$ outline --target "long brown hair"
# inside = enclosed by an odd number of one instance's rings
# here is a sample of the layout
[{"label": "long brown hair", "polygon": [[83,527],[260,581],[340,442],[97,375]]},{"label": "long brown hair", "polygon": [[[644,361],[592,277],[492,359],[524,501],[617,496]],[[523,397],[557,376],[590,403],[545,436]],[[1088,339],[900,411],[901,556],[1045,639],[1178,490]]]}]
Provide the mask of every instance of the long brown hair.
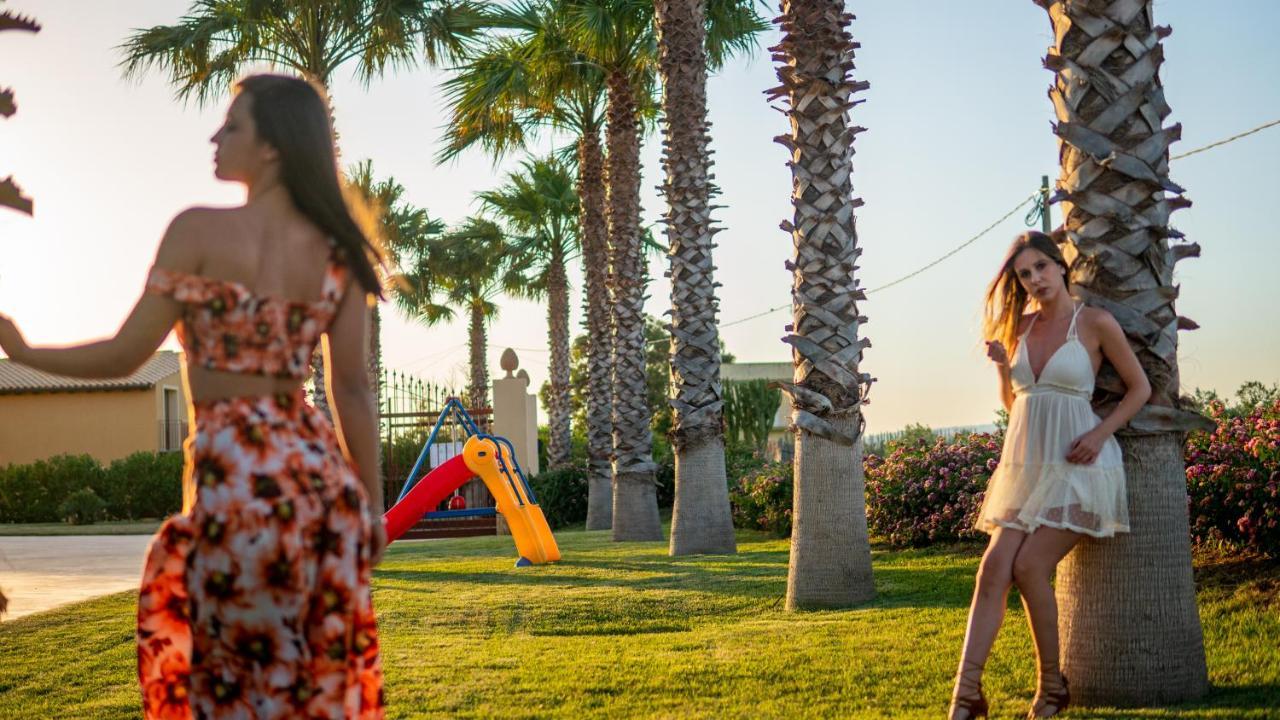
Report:
[{"label": "long brown hair", "polygon": [[1058,246],[1051,236],[1037,231],[1026,231],[1015,238],[1005,256],[1000,270],[988,287],[985,298],[983,326],[983,335],[986,340],[999,340],[1007,350],[1011,350],[1016,342],[1019,323],[1028,303],[1028,295],[1016,275],[1013,262],[1023,250],[1034,249],[1047,256],[1065,271],[1069,272],[1069,268]]},{"label": "long brown hair", "polygon": [[376,267],[383,263],[383,254],[357,222],[352,205],[358,199],[345,192],[338,168],[328,107],[322,89],[301,78],[274,74],[257,74],[246,77],[236,84],[237,91],[247,93],[252,99],[250,109],[259,137],[279,152],[281,179],[298,209],[332,240],[340,257],[348,266],[366,292],[383,297],[382,286]]}]

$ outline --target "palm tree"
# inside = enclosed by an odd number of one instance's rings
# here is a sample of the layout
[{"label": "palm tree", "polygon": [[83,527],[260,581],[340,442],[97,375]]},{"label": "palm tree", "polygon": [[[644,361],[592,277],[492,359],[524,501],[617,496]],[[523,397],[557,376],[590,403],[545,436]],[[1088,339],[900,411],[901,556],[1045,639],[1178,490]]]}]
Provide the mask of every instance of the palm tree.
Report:
[{"label": "palm tree", "polygon": [[[670,434],[675,458],[675,499],[671,530],[670,554],[735,553],[736,547],[725,473],[722,388],[720,378],[720,341],[716,324],[717,304],[712,253],[715,243],[710,199],[717,192],[712,182],[706,102],[707,66],[705,0],[654,0],[659,39],[659,54],[663,88],[665,181],[662,188],[669,205],[665,218],[669,248],[671,289],[670,379],[673,392],[674,426]],[[755,17],[754,31],[764,30],[763,22]],[[737,33],[747,43],[751,29]]]},{"label": "palm tree", "polygon": [[790,150],[794,216],[782,225],[792,236],[795,257],[787,265],[793,272],[793,322],[784,341],[792,346],[795,384],[782,384],[793,404],[792,424],[796,437],[793,529],[786,606],[792,609],[848,606],[874,597],[866,521],[862,453],[863,418],[861,408],[872,378],[859,372],[858,363],[869,342],[857,334],[865,318],[860,316],[855,303],[865,297],[855,276],[858,249],[854,211],[863,202],[854,197],[851,179],[854,136],[864,128],[851,126],[847,111],[857,103],[852,96],[869,85],[850,78],[856,44],[846,28],[854,16],[845,12],[843,0],[783,0],[779,23],[785,36],[773,50],[781,85],[770,91],[771,99],[786,99],[792,131],[777,140]]},{"label": "palm tree", "polygon": [[[30,198],[25,196],[10,176],[0,183],[0,206],[7,207],[30,215],[33,211],[33,204]],[[6,11],[0,11],[0,30],[16,30],[34,33],[39,32],[41,28],[34,20]],[[8,118],[17,112],[12,91],[8,89],[0,89],[0,117]],[[3,613],[4,596],[0,594],[0,613]]]},{"label": "palm tree", "polygon": [[[444,221],[430,217],[428,211],[410,204],[404,199],[405,188],[392,177],[381,180],[375,179],[371,160],[366,160],[348,169],[346,176],[350,187],[358,192],[376,222],[371,234],[376,236],[393,265],[398,265],[402,259],[423,251],[426,242],[445,231]],[[374,331],[370,340],[374,351],[371,358],[374,377],[381,378],[380,334]],[[388,289],[393,296],[402,290],[399,286],[392,284]],[[380,314],[375,311],[374,318],[378,319]]]},{"label": "palm tree", "polygon": [[[365,231],[372,237],[376,237],[395,265],[403,258],[419,253],[430,238],[443,232],[445,228],[443,221],[431,218],[426,210],[409,204],[403,198],[405,190],[392,176],[380,181],[374,179],[372,161],[366,160],[347,170],[348,186],[359,194],[369,212],[372,227]],[[375,327],[371,340],[371,375],[380,382],[374,386],[379,388],[382,376],[380,336]],[[378,445],[378,468],[383,470],[382,446]],[[392,284],[389,289],[393,296],[402,291],[402,287]],[[380,322],[380,314],[374,309],[372,320]]]},{"label": "palm tree", "polygon": [[568,168],[553,159],[534,159],[523,162],[521,171],[511,173],[505,185],[496,190],[478,193],[485,209],[502,220],[508,235],[509,263],[525,273],[519,295],[548,300],[548,325],[550,356],[550,392],[547,397],[549,425],[548,465],[552,469],[569,463],[571,436],[569,309],[569,286],[565,262],[578,250],[578,199],[573,178]]},{"label": "palm tree", "polygon": [[[607,207],[609,242],[609,294],[612,305],[613,358],[614,485],[613,532],[614,540],[660,540],[663,534],[657,511],[649,411],[645,399],[643,312],[645,273],[639,211],[641,103],[650,101],[656,88],[657,38],[653,3],[639,0],[566,0],[575,49],[603,73],[606,87]],[[749,4],[738,0],[717,0],[714,10],[708,11],[707,48],[712,64],[744,46],[742,12],[750,13]]]},{"label": "palm tree", "polygon": [[[1197,327],[1174,311],[1173,267],[1179,259],[1200,254],[1196,243],[1176,243],[1183,235],[1168,225],[1171,212],[1191,204],[1168,176],[1169,145],[1180,138],[1180,126],[1161,127],[1169,112],[1158,73],[1169,28],[1154,23],[1154,1],[1144,0],[1101,8],[1093,4],[1038,0],[1049,14],[1056,40],[1043,63],[1056,74],[1049,95],[1056,110],[1061,169],[1058,185],[1064,216],[1063,240],[1074,289],[1089,303],[1108,310],[1117,318],[1153,387],[1150,401],[1118,436],[1125,460],[1132,533],[1080,544],[1060,567],[1057,583],[1064,672],[1071,678],[1073,694],[1089,704],[1124,705],[1180,702],[1201,696],[1208,687],[1204,645],[1192,574],[1182,437],[1189,429],[1212,426],[1200,415],[1185,410],[1178,394],[1177,330]],[[1124,393],[1124,387],[1115,370],[1105,363],[1099,374],[1094,406],[1105,416]]]},{"label": "palm tree", "polygon": [[470,408],[489,408],[487,357],[487,323],[499,314],[494,299],[504,293],[516,293],[523,278],[519,268],[511,268],[508,262],[510,249],[503,231],[495,222],[470,216],[459,226],[441,235],[428,238],[421,249],[402,259],[402,275],[397,279],[402,288],[393,296],[398,306],[409,316],[428,326],[451,321],[456,317],[455,308],[466,308],[469,327],[468,341],[470,370],[466,401]]},{"label": "palm tree", "polygon": [[[414,65],[421,54],[431,65],[456,57],[477,26],[478,11],[467,0],[335,0],[328,2],[285,0],[267,3],[250,0],[197,0],[178,24],[156,26],[133,33],[123,46],[125,75],[130,78],[152,68],[166,72],[180,99],[194,97],[199,105],[209,102],[229,88],[250,66],[262,63],[293,71],[329,90],[335,71],[352,62],[358,75],[366,84],[389,68]],[[380,342],[380,313],[375,305],[372,316],[370,371],[373,388],[379,390]],[[318,354],[313,358],[314,403],[328,414],[323,365]]]},{"label": "palm tree", "polygon": [[588,462],[588,510],[586,524],[588,530],[610,529],[612,522],[612,493],[611,342],[607,279],[608,267],[604,188],[604,158],[600,143],[604,86],[602,73],[569,46],[564,1],[519,2],[491,11],[485,23],[508,34],[492,34],[444,86],[452,114],[446,133],[447,144],[439,158],[442,162],[477,144],[496,158],[524,147],[527,139],[541,128],[553,128],[576,138],[576,179],[579,208],[578,232],[583,257],[585,322],[587,334],[586,427]]}]

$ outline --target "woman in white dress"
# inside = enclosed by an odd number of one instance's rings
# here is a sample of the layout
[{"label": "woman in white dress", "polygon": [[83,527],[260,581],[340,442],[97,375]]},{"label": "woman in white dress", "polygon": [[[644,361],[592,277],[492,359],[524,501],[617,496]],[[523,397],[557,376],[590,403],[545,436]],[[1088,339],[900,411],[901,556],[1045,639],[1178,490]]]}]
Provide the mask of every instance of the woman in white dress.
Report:
[{"label": "woman in white dress", "polygon": [[[988,708],[981,686],[983,668],[1003,618],[1009,588],[1016,582],[1029,620],[1037,654],[1038,678],[1036,697],[1027,717],[1054,717],[1069,705],[1068,685],[1060,670],[1056,602],[1050,580],[1058,563],[1083,536],[1106,537],[1129,530],[1122,455],[1113,435],[1144,405],[1150,394],[1149,383],[1115,318],[1104,310],[1084,307],[1067,292],[1068,267],[1054,240],[1041,232],[1025,232],[1014,241],[986,295],[984,325],[988,356],[997,367],[1001,400],[1010,417],[1000,461],[989,482],[976,527],[992,535],[979,567],[949,718],[959,720],[987,716]],[[1097,371],[1104,359],[1114,366],[1127,388],[1124,398],[1104,420],[1094,413],[1090,403]]]}]

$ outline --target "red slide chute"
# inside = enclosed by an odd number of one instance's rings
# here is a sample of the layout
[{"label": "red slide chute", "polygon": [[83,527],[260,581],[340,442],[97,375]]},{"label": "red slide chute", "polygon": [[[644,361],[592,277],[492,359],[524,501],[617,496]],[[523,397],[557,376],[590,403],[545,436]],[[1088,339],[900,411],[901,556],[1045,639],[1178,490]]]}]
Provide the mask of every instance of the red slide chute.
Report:
[{"label": "red slide chute", "polygon": [[418,521],[424,514],[432,510],[442,501],[463,484],[475,476],[465,462],[464,457],[460,454],[440,465],[419,480],[409,493],[386,513],[384,517],[388,542],[396,540]]}]

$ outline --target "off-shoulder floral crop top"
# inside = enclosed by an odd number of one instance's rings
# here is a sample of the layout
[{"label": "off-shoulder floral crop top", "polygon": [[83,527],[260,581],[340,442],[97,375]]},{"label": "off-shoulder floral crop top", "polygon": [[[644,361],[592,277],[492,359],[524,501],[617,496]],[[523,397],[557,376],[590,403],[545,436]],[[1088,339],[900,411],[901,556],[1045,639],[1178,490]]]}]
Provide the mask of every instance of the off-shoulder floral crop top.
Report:
[{"label": "off-shoulder floral crop top", "polygon": [[346,282],[347,269],[331,257],[327,265],[320,300],[312,302],[298,302],[275,297],[255,295],[247,285],[153,266],[147,280],[146,291],[171,297],[183,305],[182,319],[176,330],[190,366],[214,370],[303,379],[307,376],[314,349],[336,313]]}]

